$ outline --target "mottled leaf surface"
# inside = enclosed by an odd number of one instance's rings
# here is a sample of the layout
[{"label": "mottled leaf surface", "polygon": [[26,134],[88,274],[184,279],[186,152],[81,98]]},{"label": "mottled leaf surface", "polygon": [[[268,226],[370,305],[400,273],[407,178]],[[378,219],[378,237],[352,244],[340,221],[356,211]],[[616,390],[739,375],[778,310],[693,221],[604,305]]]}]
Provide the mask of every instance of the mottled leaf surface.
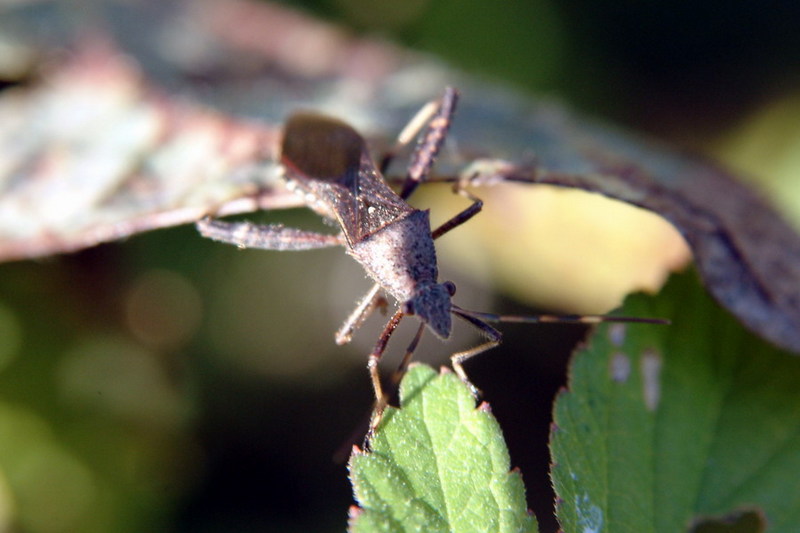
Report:
[{"label": "mottled leaf surface", "polygon": [[0,260],[14,260],[80,249],[147,230],[191,222],[208,213],[223,214],[254,210],[274,196],[282,195],[282,188],[276,187],[270,155],[274,150],[276,129],[239,120],[203,107],[153,94],[134,66],[114,49],[95,41],[71,57],[36,86],[5,90],[0,100]]},{"label": "mottled leaf surface", "polygon": [[401,384],[401,409],[389,408],[368,452],[355,451],[348,464],[358,506],[351,511],[350,530],[356,532],[391,531],[469,532],[474,531],[520,532],[537,530],[535,519],[527,510],[522,479],[518,472],[510,471],[509,456],[496,421],[486,407],[477,408],[469,391],[453,373],[437,374],[429,366],[413,365]]},{"label": "mottled leaf surface", "polygon": [[706,296],[691,273],[672,280],[657,298],[632,297],[623,312],[636,316],[659,316],[672,318],[672,326],[613,325],[600,328],[587,349],[574,357],[568,391],[561,393],[555,406],[555,425],[550,439],[554,463],[552,475],[558,498],[557,514],[565,531],[683,531],[701,517],[732,516],[745,509],[760,509],[773,532],[795,532],[800,522],[800,484],[796,483],[800,460],[800,362],[750,334]]}]

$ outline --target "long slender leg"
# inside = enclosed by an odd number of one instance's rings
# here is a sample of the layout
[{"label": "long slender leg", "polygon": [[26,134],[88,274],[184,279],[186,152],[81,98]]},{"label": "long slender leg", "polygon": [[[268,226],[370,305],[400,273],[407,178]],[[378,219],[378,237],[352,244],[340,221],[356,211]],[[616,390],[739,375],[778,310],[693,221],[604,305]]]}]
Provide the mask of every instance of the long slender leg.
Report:
[{"label": "long slender leg", "polygon": [[204,218],[196,223],[197,230],[206,238],[235,245],[241,248],[251,248],[288,251],[296,251],[314,249],[342,245],[344,239],[339,235],[330,235],[290,228],[279,225],[259,225],[246,222],[224,222],[208,218]]},{"label": "long slender leg", "polygon": [[386,404],[386,397],[381,383],[378,365],[381,357],[384,353],[389,340],[405,314],[402,309],[398,309],[390,319],[384,328],[368,358],[367,366],[370,376],[376,400],[376,408],[373,420],[370,424],[370,428],[375,428],[380,421],[383,408]]},{"label": "long slender leg", "polygon": [[[340,463],[345,461],[352,445],[360,436],[364,436],[364,447],[368,449],[376,430],[382,419],[384,410],[389,403],[389,399],[395,392],[424,330],[425,325],[421,323],[415,336],[412,340],[400,365],[393,375],[390,381],[391,391],[385,391],[381,383],[378,367],[379,361],[387,346],[389,339],[405,314],[399,309],[391,318],[384,329],[368,359],[368,368],[376,399],[372,410],[367,420],[354,431],[351,438],[347,439],[343,445],[335,454],[335,462]],[[363,300],[367,302],[374,293],[374,288],[367,293]]]},{"label": "long slender leg", "polygon": [[430,119],[426,133],[417,145],[412,157],[400,195],[404,200],[409,198],[416,188],[427,179],[430,170],[440,149],[443,144],[451,123],[458,97],[458,93],[453,87],[447,87],[443,96],[438,110],[434,116]]},{"label": "long slender leg", "polygon": [[391,162],[396,156],[399,151],[413,141],[416,136],[430,119],[435,115],[440,104],[438,99],[429,102],[424,105],[406,125],[398,136],[393,147],[383,155],[380,162],[379,169],[382,174],[386,172]]},{"label": "long slender leg", "polygon": [[473,202],[470,206],[447,221],[431,232],[432,239],[437,239],[446,233],[470,220],[482,210],[483,204],[482,200],[476,197],[457,183],[454,186],[455,192],[469,199]]},{"label": "long slender leg", "polygon": [[467,360],[475,356],[499,345],[502,338],[500,331],[480,319],[465,313],[459,308],[454,308],[452,311],[454,315],[462,319],[479,330],[479,332],[489,339],[487,341],[467,350],[457,352],[451,355],[451,363],[455,372],[458,376],[469,388],[475,398],[480,397],[480,391],[469,379],[463,367],[463,363]]},{"label": "long slender leg", "polygon": [[391,383],[393,387],[397,387],[405,374],[412,359],[426,326],[424,323],[421,322],[416,333],[409,345],[400,363],[391,378]]},{"label": "long slender leg", "polygon": [[382,391],[380,397],[376,399],[375,407],[367,435],[367,441],[370,440],[382,419],[385,408],[389,405],[389,400],[399,387],[400,382],[405,374],[415,351],[426,327],[424,323],[420,323],[416,333],[409,344],[402,360],[400,364],[391,377],[389,384],[391,388],[389,391]]},{"label": "long slender leg", "polygon": [[426,181],[431,167],[444,141],[454,113],[458,97],[458,91],[451,87],[447,87],[442,98],[429,102],[423,106],[399,134],[394,146],[381,158],[379,169],[381,173],[385,174],[392,160],[402,148],[412,142],[425,125],[428,125],[425,135],[419,142],[410,160],[410,164],[403,182],[400,196],[406,201],[420,183]]},{"label": "long slender leg", "polygon": [[381,285],[375,284],[359,302],[357,306],[337,331],[335,335],[335,340],[338,345],[349,343],[352,339],[354,333],[364,322],[376,308],[380,307],[385,309],[387,302],[384,296],[380,293]]}]

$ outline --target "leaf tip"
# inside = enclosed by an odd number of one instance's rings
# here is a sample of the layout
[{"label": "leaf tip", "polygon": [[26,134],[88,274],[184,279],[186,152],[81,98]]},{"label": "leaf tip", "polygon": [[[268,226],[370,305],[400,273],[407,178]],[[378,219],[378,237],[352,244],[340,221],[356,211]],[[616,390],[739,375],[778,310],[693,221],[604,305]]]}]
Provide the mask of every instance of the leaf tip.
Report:
[{"label": "leaf tip", "polygon": [[348,526],[347,531],[352,532],[357,530],[358,524],[360,518],[363,514],[364,510],[360,507],[356,505],[351,505],[348,509]]},{"label": "leaf tip", "polygon": [[366,453],[365,451],[360,448],[357,444],[352,445],[351,454],[352,456],[361,455],[365,455]]}]

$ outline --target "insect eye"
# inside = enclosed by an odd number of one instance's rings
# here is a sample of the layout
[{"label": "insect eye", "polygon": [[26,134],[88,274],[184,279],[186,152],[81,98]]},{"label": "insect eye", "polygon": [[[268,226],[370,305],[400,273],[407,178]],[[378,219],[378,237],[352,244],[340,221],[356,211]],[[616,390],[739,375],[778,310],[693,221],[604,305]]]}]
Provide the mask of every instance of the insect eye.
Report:
[{"label": "insect eye", "polygon": [[410,301],[406,301],[408,302],[403,303],[402,308],[403,313],[407,315],[414,315],[415,313],[414,304]]},{"label": "insect eye", "polygon": [[456,293],[456,285],[451,281],[447,281],[443,283],[443,285],[451,297],[452,296]]}]

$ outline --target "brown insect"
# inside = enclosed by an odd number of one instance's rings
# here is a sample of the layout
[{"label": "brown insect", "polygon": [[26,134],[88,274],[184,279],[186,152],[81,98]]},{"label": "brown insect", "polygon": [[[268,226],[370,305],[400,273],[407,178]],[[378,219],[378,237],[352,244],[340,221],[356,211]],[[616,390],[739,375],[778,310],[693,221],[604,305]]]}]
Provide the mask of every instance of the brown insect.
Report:
[{"label": "brown insect", "polygon": [[[305,250],[341,245],[366,271],[375,282],[336,334],[337,344],[349,342],[354,332],[376,308],[387,304],[383,292],[391,295],[399,304],[380,335],[368,359],[368,367],[376,399],[376,406],[370,429],[376,429],[387,401],[378,369],[378,363],[394,331],[405,316],[416,315],[421,322],[392,381],[396,384],[405,371],[426,327],[441,339],[450,338],[453,316],[462,319],[477,329],[488,340],[472,348],[451,355],[453,369],[477,397],[478,391],[470,382],[462,365],[466,360],[499,344],[503,335],[487,322],[558,322],[591,323],[610,321],[663,323],[656,319],[602,316],[563,316],[549,315],[511,316],[465,310],[451,302],[456,289],[452,281],[439,282],[434,240],[464,223],[480,212],[483,203],[457,182],[454,191],[470,200],[471,205],[432,231],[428,211],[416,209],[406,201],[418,186],[426,181],[450,126],[458,97],[456,89],[447,88],[442,98],[425,106],[399,136],[398,147],[407,144],[425,125],[425,130],[415,149],[399,194],[388,185],[369,154],[364,138],[347,124],[331,118],[305,113],[293,115],[285,127],[281,157],[286,185],[297,193],[303,204],[338,224],[342,232],[334,235],[305,231],[278,225],[255,225],[247,222],[230,223],[205,218],[196,224],[203,236],[242,247],[275,250]],[[383,160],[382,169],[388,165],[391,155]]]}]

